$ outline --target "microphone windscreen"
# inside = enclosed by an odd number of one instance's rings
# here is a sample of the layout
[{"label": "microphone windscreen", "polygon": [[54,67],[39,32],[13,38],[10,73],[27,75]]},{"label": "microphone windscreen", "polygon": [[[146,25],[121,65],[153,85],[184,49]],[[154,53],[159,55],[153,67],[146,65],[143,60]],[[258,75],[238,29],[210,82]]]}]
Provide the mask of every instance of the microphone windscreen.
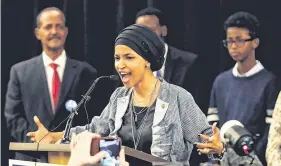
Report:
[{"label": "microphone windscreen", "polygon": [[77,107],[77,103],[73,100],[68,100],[65,105],[65,107],[68,111],[72,112],[74,108],[75,109]]},{"label": "microphone windscreen", "polygon": [[222,125],[220,132],[221,139],[224,141],[225,140],[224,136],[225,134],[229,129],[230,128],[237,125],[238,126],[240,126],[244,128],[244,125],[240,122],[236,120],[230,120],[228,121]]}]

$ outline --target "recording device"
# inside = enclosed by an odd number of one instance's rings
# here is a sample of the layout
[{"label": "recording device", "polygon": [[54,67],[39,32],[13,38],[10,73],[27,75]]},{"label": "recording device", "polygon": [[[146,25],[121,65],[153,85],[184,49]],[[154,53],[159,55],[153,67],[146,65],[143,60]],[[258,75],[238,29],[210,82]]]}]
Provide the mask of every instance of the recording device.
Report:
[{"label": "recording device", "polygon": [[70,134],[70,130],[72,126],[72,122],[75,115],[78,115],[78,111],[84,102],[87,102],[92,98],[89,96],[95,87],[97,83],[100,79],[107,78],[111,79],[109,80],[114,80],[114,81],[119,79],[119,77],[115,75],[111,75],[109,76],[102,76],[96,79],[85,94],[86,95],[82,95],[82,98],[78,104],[76,104],[76,102],[72,100],[71,102],[71,100],[66,103],[66,109],[71,112],[70,116],[69,117],[65,128],[64,135],[62,139],[61,143],[68,144],[70,143],[69,134]]},{"label": "recording device", "polygon": [[104,166],[119,166],[119,155],[121,148],[121,139],[117,137],[104,137],[100,139],[99,144],[99,151],[104,151],[108,152],[109,155],[105,158],[101,160],[101,164]]},{"label": "recording device", "polygon": [[254,150],[254,145],[253,136],[250,132],[245,129],[243,124],[236,120],[229,120],[231,121],[227,121],[221,128],[221,134],[222,140],[229,144],[236,153],[241,156],[245,156],[247,155]]}]

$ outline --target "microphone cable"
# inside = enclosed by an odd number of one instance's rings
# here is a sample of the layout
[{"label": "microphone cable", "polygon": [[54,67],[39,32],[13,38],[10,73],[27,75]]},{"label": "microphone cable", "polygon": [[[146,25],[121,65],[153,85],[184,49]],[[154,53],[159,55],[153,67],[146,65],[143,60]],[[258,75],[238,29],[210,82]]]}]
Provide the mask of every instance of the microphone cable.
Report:
[{"label": "microphone cable", "polygon": [[89,125],[90,123],[87,109],[86,105],[87,107],[87,102],[90,101],[91,97],[89,96],[85,96],[86,100],[85,98],[84,107],[85,111],[87,120],[86,130],[89,131]]}]

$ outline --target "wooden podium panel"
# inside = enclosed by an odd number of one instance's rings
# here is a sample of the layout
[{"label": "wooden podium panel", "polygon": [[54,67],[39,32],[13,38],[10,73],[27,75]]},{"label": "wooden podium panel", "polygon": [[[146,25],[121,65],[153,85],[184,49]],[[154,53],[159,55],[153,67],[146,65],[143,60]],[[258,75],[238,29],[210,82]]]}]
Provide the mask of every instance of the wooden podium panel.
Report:
[{"label": "wooden podium panel", "polygon": [[70,152],[70,149],[69,144],[49,144],[39,143],[41,144],[33,143],[23,143],[11,142],[9,148],[9,150],[20,151],[42,151],[63,152]]},{"label": "wooden podium panel", "polygon": [[70,152],[48,152],[48,162],[52,164],[58,164],[67,165],[70,157]]}]

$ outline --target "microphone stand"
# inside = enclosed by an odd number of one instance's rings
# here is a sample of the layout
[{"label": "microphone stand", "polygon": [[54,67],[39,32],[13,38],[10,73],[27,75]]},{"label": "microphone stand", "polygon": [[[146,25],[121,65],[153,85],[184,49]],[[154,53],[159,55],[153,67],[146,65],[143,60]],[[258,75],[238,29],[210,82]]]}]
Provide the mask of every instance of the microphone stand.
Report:
[{"label": "microphone stand", "polygon": [[77,105],[77,107],[73,108],[72,112],[71,110],[71,115],[70,115],[65,128],[64,135],[61,142],[63,144],[69,144],[70,142],[69,136],[70,134],[70,130],[72,126],[72,122],[74,118],[75,115],[78,115],[78,111],[79,109],[85,101],[89,101],[91,99],[90,94],[93,90],[96,84],[100,79],[105,78],[111,78],[111,76],[102,76],[98,78],[97,78],[85,94],[86,95],[82,95],[82,99],[80,101]]}]

